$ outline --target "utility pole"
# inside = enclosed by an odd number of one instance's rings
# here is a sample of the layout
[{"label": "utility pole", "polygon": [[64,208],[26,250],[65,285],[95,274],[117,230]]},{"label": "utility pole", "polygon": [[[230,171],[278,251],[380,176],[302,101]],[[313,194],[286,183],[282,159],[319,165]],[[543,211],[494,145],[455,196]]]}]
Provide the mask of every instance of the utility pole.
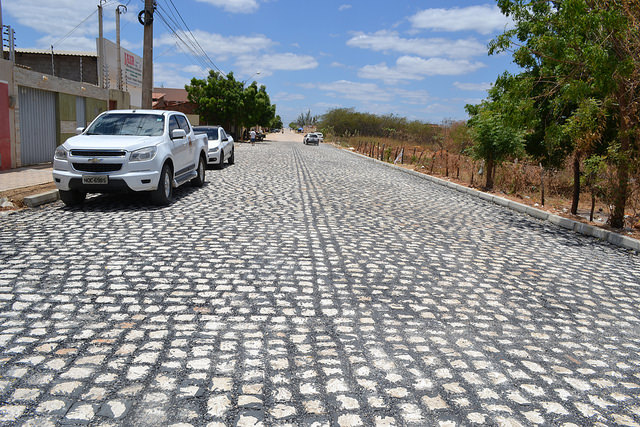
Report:
[{"label": "utility pole", "polygon": [[154,0],[145,0],[145,7],[143,17],[144,15],[144,21],[142,22],[144,26],[143,55],[143,66],[142,89],[142,108],[147,109],[152,109],[153,71],[153,24]]},{"label": "utility pole", "polygon": [[[1,0],[0,1],[0,38],[3,31],[2,18],[2,5]],[[0,58],[3,57],[3,53],[1,57],[0,55]]]},{"label": "utility pole", "polygon": [[[127,9],[125,5],[118,5],[116,8],[116,32],[117,54],[117,89],[121,92],[123,88],[122,79],[122,66],[121,55],[120,32],[120,14],[122,13],[126,13]],[[124,10],[121,12],[121,7]]]},{"label": "utility pole", "polygon": [[102,5],[107,0],[100,0],[98,7],[99,32],[98,45],[98,62],[97,60],[98,68],[98,86],[102,88],[105,87],[104,76],[104,54],[103,31],[103,10]]}]

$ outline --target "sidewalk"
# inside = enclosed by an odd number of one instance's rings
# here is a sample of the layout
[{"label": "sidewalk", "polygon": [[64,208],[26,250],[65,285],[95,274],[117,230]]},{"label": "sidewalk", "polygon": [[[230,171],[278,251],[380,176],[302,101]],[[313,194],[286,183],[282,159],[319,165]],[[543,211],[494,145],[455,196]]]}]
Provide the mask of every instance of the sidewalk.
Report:
[{"label": "sidewalk", "polygon": [[52,171],[52,164],[43,164],[41,165],[37,165],[3,171],[0,171],[0,192],[33,186],[41,184],[45,184],[53,182]]}]

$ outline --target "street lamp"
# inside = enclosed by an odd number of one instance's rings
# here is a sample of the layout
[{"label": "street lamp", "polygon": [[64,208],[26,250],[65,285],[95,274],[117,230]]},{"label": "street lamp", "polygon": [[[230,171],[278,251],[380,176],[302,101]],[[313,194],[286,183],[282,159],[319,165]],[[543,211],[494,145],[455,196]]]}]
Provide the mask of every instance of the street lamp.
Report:
[{"label": "street lamp", "polygon": [[245,83],[250,80],[257,75],[260,75],[261,73],[261,71],[257,71],[257,72],[252,75],[252,76],[248,78],[243,81],[242,80],[243,85],[243,87]]}]

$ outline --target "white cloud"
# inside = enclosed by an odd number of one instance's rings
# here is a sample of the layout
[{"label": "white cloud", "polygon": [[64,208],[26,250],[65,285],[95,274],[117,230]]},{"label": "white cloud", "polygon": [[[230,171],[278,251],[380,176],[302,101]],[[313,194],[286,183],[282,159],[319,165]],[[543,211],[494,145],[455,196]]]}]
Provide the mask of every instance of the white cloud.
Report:
[{"label": "white cloud", "polygon": [[183,66],[182,68],[185,72],[197,77],[204,77],[208,75],[208,70],[198,65],[190,65],[185,67]]},{"label": "white cloud", "polygon": [[190,83],[192,77],[205,78],[207,74],[205,70],[197,66],[192,66],[184,67],[184,65],[175,63],[164,63],[154,62],[153,77],[154,87],[181,88]]},{"label": "white cloud", "polygon": [[360,83],[342,80],[329,83],[324,83],[316,85],[317,89],[327,92],[329,96],[336,97],[342,97],[348,99],[366,102],[381,102],[390,101],[392,98],[391,94],[383,90],[376,85],[371,83]]},{"label": "white cloud", "polygon": [[481,98],[467,98],[463,100],[464,104],[470,104],[474,105],[482,103],[484,100]]},{"label": "white cloud", "polygon": [[[96,44],[95,39],[98,33],[97,18],[97,8],[95,3],[90,3],[83,0],[61,0],[54,2],[43,2],[39,0],[6,0],[1,4],[5,15],[5,24],[10,23],[7,17],[11,17],[19,24],[29,28],[42,35],[36,42],[36,46],[28,46],[20,42],[20,34],[16,35],[19,47],[26,48],[49,49],[53,43],[55,50],[96,51]],[[103,26],[105,33],[115,30],[115,18],[105,13],[104,17]]]},{"label": "white cloud", "polygon": [[265,54],[258,56],[245,55],[238,58],[236,65],[241,73],[250,74],[255,73],[258,68],[262,77],[273,75],[273,71],[297,71],[316,68],[319,64],[312,56],[304,55],[298,55],[291,53],[281,53],[279,54]]},{"label": "white cloud", "polygon": [[409,71],[399,69],[398,67],[394,68],[389,68],[386,63],[382,63],[374,65],[367,65],[361,68],[358,72],[358,76],[362,78],[382,80],[387,84],[396,84],[408,80],[421,80],[425,77]]},{"label": "white cloud", "polygon": [[343,5],[339,6],[338,10],[341,11],[347,10],[353,7],[351,6],[353,5],[347,4],[341,4]]},{"label": "white cloud", "polygon": [[197,1],[210,4],[214,6],[223,8],[226,11],[232,13],[252,13],[258,10],[259,6],[258,2],[255,0],[197,0]]},{"label": "white cloud", "polygon": [[85,37],[71,36],[65,39],[63,42],[59,43],[60,37],[48,35],[37,40],[36,43],[38,49],[44,49],[49,50],[51,45],[55,43],[54,47],[54,51],[79,51],[96,53],[97,51],[96,37]]},{"label": "white cloud", "polygon": [[[263,35],[245,36],[235,36],[225,37],[219,34],[211,33],[201,30],[194,30],[192,33],[201,46],[209,55],[214,62],[226,60],[233,56],[240,55],[255,54],[272,46],[275,42]],[[165,34],[154,40],[155,47],[175,45],[176,41],[175,37],[169,34]],[[190,35],[183,32],[177,32],[183,40],[190,39]],[[186,47],[180,42],[177,42],[181,50],[188,52]]]},{"label": "white cloud", "polygon": [[444,56],[452,58],[465,58],[478,55],[485,55],[487,51],[486,46],[473,38],[457,40],[451,40],[443,38],[415,38],[409,39],[400,37],[397,32],[383,30],[371,34],[367,34],[360,32],[356,33],[351,39],[347,41],[347,45],[377,51],[389,52],[392,51],[424,57]]},{"label": "white cloud", "polygon": [[[368,108],[381,103],[386,107],[381,109],[387,112],[393,110],[390,106],[390,102],[398,102],[406,104],[424,104],[430,97],[427,92],[422,90],[386,89],[372,83],[361,83],[344,80],[340,80],[329,83],[309,84],[302,84],[301,87],[312,90],[325,92],[327,96],[357,101],[367,104]],[[331,102],[329,105],[334,106]]]},{"label": "white cloud", "polygon": [[485,91],[491,88],[492,87],[492,83],[487,82],[483,83],[468,83],[454,82],[453,84],[456,88],[467,91]]},{"label": "white cloud", "polygon": [[439,114],[447,113],[451,113],[455,111],[455,110],[451,105],[447,105],[439,103],[436,103],[428,105],[426,107],[418,111],[421,111],[425,113],[441,113]]},{"label": "white cloud", "polygon": [[421,90],[414,90],[396,89],[392,91],[396,97],[403,99],[406,104],[421,105],[428,101],[431,98],[427,91]]},{"label": "white cloud", "polygon": [[481,34],[490,34],[497,31],[502,31],[511,21],[501,13],[498,7],[493,5],[480,5],[461,8],[444,9],[440,8],[428,9],[421,11],[408,19],[416,29],[426,29],[440,31],[475,31]]},{"label": "white cloud", "polygon": [[392,68],[388,67],[386,63],[365,66],[359,70],[358,76],[362,78],[382,80],[389,84],[393,84],[408,80],[422,80],[425,76],[442,75],[458,75],[467,74],[485,66],[485,64],[478,62],[471,62],[467,60],[453,60],[438,58],[433,58],[427,59],[410,56],[402,56],[396,62],[396,66]]},{"label": "white cloud", "polygon": [[[5,0],[2,4],[4,13],[16,19],[19,24],[29,27],[44,33],[61,37],[72,29],[93,12],[97,12],[96,6],[93,2],[89,3],[81,0],[61,0],[53,2],[44,2],[40,0]],[[74,35],[86,35],[90,33],[97,33],[96,18],[90,18],[76,30]]]},{"label": "white cloud", "polygon": [[285,92],[280,92],[275,94],[271,99],[275,102],[285,102],[292,101],[301,100],[305,99],[305,96],[301,94],[293,94]]}]

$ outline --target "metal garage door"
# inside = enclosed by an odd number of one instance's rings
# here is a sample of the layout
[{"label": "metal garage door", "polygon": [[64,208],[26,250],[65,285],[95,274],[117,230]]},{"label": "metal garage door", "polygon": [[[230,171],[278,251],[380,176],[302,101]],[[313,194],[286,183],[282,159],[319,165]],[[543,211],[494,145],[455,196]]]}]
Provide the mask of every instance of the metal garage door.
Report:
[{"label": "metal garage door", "polygon": [[20,140],[21,162],[23,166],[47,162],[52,162],[53,154],[57,144],[56,129],[55,93],[19,86],[18,90],[19,94]]}]

